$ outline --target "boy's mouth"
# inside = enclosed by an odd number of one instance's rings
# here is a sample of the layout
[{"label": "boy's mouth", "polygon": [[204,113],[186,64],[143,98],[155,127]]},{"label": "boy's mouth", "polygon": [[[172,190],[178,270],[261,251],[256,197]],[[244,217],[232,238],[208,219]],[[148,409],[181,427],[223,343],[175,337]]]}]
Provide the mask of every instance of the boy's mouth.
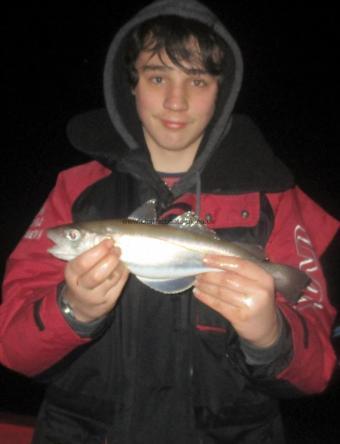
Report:
[{"label": "boy's mouth", "polygon": [[172,129],[181,129],[187,126],[187,122],[183,122],[170,120],[161,119],[162,124],[167,128]]}]

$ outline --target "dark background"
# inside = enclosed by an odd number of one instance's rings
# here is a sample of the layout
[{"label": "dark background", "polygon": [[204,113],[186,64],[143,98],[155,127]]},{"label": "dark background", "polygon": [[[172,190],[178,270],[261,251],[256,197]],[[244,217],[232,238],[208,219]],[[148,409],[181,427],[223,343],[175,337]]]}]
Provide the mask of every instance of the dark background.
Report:
[{"label": "dark background", "polygon": [[[70,147],[65,134],[65,126],[69,118],[77,113],[103,105],[102,90],[102,71],[106,50],[115,31],[135,12],[149,2],[94,1],[38,2],[22,5],[14,1],[3,9],[3,49],[1,57],[2,91],[1,100],[4,113],[2,134],[0,187],[1,207],[0,272],[2,276],[5,260],[40,207],[54,183],[58,172],[66,167],[88,160]],[[245,61],[245,75],[243,89],[237,104],[237,111],[248,113],[262,129],[277,155],[292,169],[301,188],[336,218],[340,218],[339,192],[340,188],[338,136],[339,80],[338,59],[339,50],[338,17],[334,3],[326,2],[313,6],[305,2],[298,7],[295,2],[275,2],[237,1],[221,2],[217,0],[206,2],[224,21],[240,45]],[[338,369],[329,388],[324,394],[282,403],[290,443],[340,443],[340,429],[336,413],[340,406]],[[35,415],[44,389],[36,383],[13,373],[0,366],[0,410]],[[339,235],[323,259],[333,303],[339,308]],[[335,347],[339,350],[339,345],[334,338]]]}]

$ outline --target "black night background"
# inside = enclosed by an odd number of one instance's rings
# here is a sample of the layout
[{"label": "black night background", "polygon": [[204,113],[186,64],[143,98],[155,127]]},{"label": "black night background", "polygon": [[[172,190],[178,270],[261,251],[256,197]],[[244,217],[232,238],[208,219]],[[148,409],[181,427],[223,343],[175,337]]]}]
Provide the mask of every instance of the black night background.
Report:
[{"label": "black night background", "polygon": [[[2,277],[6,259],[37,212],[52,187],[59,170],[89,160],[70,146],[65,133],[65,126],[72,115],[94,108],[103,106],[102,83],[102,71],[106,50],[115,31],[134,13],[148,1],[123,2],[103,1],[35,2],[20,3],[15,1],[3,8],[3,47],[1,59],[3,120],[1,158],[1,207],[0,272]],[[263,131],[276,154],[292,169],[301,188],[336,218],[340,219],[339,142],[338,138],[339,84],[339,48],[338,17],[336,6],[329,1],[313,5],[305,2],[220,1],[205,1],[223,20],[240,45],[245,61],[245,74],[242,91],[237,104],[237,111],[249,114]],[[340,443],[340,427],[337,416],[340,406],[339,367],[328,390],[320,395],[283,402],[282,407],[287,430],[288,443]],[[35,416],[42,396],[43,387],[33,381],[9,371],[0,365],[0,410]],[[336,308],[340,307],[339,247],[339,235],[322,260],[329,282],[330,296]],[[340,357],[340,339],[333,340]]]}]

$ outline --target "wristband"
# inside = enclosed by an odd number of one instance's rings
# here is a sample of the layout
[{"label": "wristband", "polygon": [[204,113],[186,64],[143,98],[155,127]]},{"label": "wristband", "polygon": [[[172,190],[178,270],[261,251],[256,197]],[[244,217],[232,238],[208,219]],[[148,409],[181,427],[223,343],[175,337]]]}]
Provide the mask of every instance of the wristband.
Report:
[{"label": "wristband", "polygon": [[69,302],[64,296],[65,289],[66,287],[65,283],[59,284],[57,299],[58,305],[62,314],[66,321],[75,332],[81,337],[94,337],[102,333],[107,324],[106,320],[107,316],[104,316],[91,322],[86,323],[79,321],[75,316],[72,307]]},{"label": "wristband", "polygon": [[68,301],[64,298],[64,288],[61,292],[59,300],[59,303],[60,309],[65,317],[66,318],[72,320],[76,320],[73,310],[71,306]]}]

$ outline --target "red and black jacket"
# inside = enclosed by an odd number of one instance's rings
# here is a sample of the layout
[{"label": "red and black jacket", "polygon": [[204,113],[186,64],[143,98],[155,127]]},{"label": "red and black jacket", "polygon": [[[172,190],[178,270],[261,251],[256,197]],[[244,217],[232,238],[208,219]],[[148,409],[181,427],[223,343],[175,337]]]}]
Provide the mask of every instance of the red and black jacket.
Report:
[{"label": "red and black jacket", "polygon": [[[57,303],[57,287],[63,280],[64,263],[46,253],[51,242],[46,238],[46,228],[73,221],[127,216],[147,198],[156,197],[164,205],[179,209],[196,207],[196,189],[176,195],[168,190],[158,177],[150,184],[150,179],[141,179],[140,172],[150,168],[148,160],[141,155],[105,166],[95,161],[62,172],[53,191],[8,261],[0,318],[1,340],[1,361],[8,367],[30,376],[38,376],[49,383],[35,442],[106,442],[113,443],[178,442],[189,443],[232,442],[242,435],[246,442],[263,442],[262,437],[273,436],[273,443],[281,434],[276,398],[323,391],[331,375],[335,360],[329,338],[334,312],[327,298],[326,286],[318,259],[336,232],[339,224],[292,184],[288,171],[273,158],[255,127],[244,117],[235,117],[223,147],[212,158],[201,176],[200,217],[223,238],[240,240],[263,245],[270,260],[299,267],[309,274],[312,281],[296,305],[277,295],[277,303],[288,327],[289,337],[282,341],[293,345],[290,352],[283,348],[282,354],[269,364],[254,366],[247,364],[236,334],[228,321],[193,298],[190,291],[166,297],[146,287],[131,276],[118,305],[92,338],[81,338],[65,321]],[[233,158],[233,149],[248,159],[234,174],[234,165],[226,161]],[[256,157],[262,156],[263,168],[261,175],[251,167],[260,161]],[[251,145],[241,133],[250,135]]]},{"label": "red and black jacket", "polygon": [[[71,121],[68,132],[72,144],[96,160],[61,173],[55,187],[24,237],[8,260],[0,317],[0,359],[3,364],[19,372],[44,379],[48,386],[33,443],[179,444],[254,443],[277,443],[283,441],[277,404],[278,397],[323,391],[332,373],[335,357],[329,339],[334,312],[327,299],[325,282],[318,260],[338,229],[338,223],[296,187],[288,170],[272,153],[261,134],[248,118],[232,115],[242,81],[243,63],[238,45],[216,16],[196,0],[160,0],[151,3],[121,28],[109,47],[104,72],[104,93],[106,109],[88,113]],[[79,220],[125,217],[151,197],[156,199],[161,213],[171,207],[173,211],[185,208],[199,209],[199,216],[223,238],[262,244],[269,259],[301,268],[309,274],[311,283],[297,304],[291,304],[278,293],[277,302],[285,326],[276,358],[261,365],[250,365],[233,328],[225,319],[192,297],[191,291],[169,296],[152,291],[131,275],[116,308],[90,337],[80,337],[64,318],[57,303],[58,288],[64,279],[64,263],[46,253],[50,243],[46,237],[47,227]],[[136,26],[160,15],[174,15],[198,21],[214,30],[226,44],[226,57],[214,114],[207,128],[192,166],[170,191],[152,167],[124,64],[127,36]]]}]

